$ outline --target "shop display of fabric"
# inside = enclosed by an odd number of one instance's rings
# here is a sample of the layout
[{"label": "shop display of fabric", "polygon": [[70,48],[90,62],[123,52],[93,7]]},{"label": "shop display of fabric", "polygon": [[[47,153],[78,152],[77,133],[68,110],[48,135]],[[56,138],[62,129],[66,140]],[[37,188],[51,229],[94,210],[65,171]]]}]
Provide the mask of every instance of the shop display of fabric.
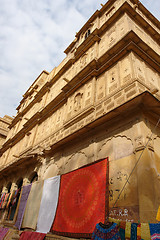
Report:
[{"label": "shop display of fabric", "polygon": [[137,240],[141,240],[141,224],[138,224],[137,229]]},{"label": "shop display of fabric", "polygon": [[16,203],[17,199],[17,198],[19,194],[20,189],[17,189],[14,193],[13,198],[11,204],[12,205],[14,205]]},{"label": "shop display of fabric", "polygon": [[3,210],[5,208],[10,195],[10,193],[6,193],[2,204],[1,207]]},{"label": "shop display of fabric", "polygon": [[39,212],[40,205],[42,193],[43,187],[43,181],[37,181],[32,184],[30,193],[29,194],[28,200],[26,206],[24,214],[24,217],[22,223],[22,228],[29,228],[35,230],[36,230],[37,220]]},{"label": "shop display of fabric", "polygon": [[13,229],[9,229],[7,233],[4,238],[4,240],[11,240],[14,234],[15,234],[15,230]]},{"label": "shop display of fabric", "polygon": [[96,224],[96,226],[92,235],[91,239],[94,240],[108,240],[106,239],[115,240],[119,240],[121,239],[120,236],[118,229],[118,225],[115,223],[111,223],[111,225],[105,225],[100,222],[101,223]]},{"label": "shop display of fabric", "polygon": [[20,236],[20,240],[29,240],[27,239],[32,240],[43,240],[45,238],[46,234],[42,233],[34,232],[25,231],[27,232],[22,232]]},{"label": "shop display of fabric", "polygon": [[159,206],[156,218],[157,221],[160,221],[160,206]]},{"label": "shop display of fabric", "polygon": [[9,208],[11,202],[13,198],[15,191],[15,190],[11,192],[7,203],[6,208]]},{"label": "shop display of fabric", "polygon": [[60,176],[55,176],[57,177],[54,177],[47,179],[44,181],[43,190],[41,202],[38,219],[37,224],[37,232],[45,233],[49,232],[54,219],[57,207],[59,192],[60,180]]},{"label": "shop display of fabric", "polygon": [[5,236],[9,230],[9,228],[6,228],[0,227],[0,240],[3,240]]},{"label": "shop display of fabric", "polygon": [[152,240],[159,239],[160,239],[160,223],[154,224],[155,223],[151,223],[150,225],[149,223],[151,238]]},{"label": "shop display of fabric", "polygon": [[24,213],[26,206],[28,198],[31,188],[31,184],[30,184],[26,186],[23,186],[21,197],[18,211],[17,219],[15,225],[19,230],[20,230],[23,218]]},{"label": "shop display of fabric", "polygon": [[108,198],[108,184],[108,165],[107,163],[108,159],[104,159],[91,164],[74,171],[68,173],[61,176],[59,199],[55,219],[52,226],[51,231],[56,234],[61,235],[75,237],[91,237],[95,226],[97,222],[104,222],[108,210],[108,206],[105,206],[106,201]]},{"label": "shop display of fabric", "polygon": [[126,222],[125,235],[125,239],[130,239],[131,237],[131,222]]},{"label": "shop display of fabric", "polygon": [[130,239],[133,240],[137,240],[137,225],[139,224],[135,223],[132,223],[131,226],[131,235]]},{"label": "shop display of fabric", "polygon": [[141,223],[141,239],[146,240],[150,240],[151,238],[149,224],[147,223]]},{"label": "shop display of fabric", "polygon": [[121,240],[125,240],[125,232],[126,222],[125,221],[121,221],[119,227],[119,232]]},{"label": "shop display of fabric", "polygon": [[2,193],[0,203],[0,210],[2,207],[3,203],[6,193]]}]

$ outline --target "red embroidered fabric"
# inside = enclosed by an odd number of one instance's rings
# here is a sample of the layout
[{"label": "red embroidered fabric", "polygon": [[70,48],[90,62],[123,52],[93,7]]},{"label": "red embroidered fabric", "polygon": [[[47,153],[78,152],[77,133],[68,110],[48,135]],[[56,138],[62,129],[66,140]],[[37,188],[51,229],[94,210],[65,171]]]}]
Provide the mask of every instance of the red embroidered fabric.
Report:
[{"label": "red embroidered fabric", "polygon": [[59,200],[56,214],[54,222],[51,231],[56,234],[61,235],[75,237],[89,237],[92,233],[97,222],[104,222],[106,216],[106,212],[108,209],[108,205],[106,209],[106,204],[108,197],[105,195],[108,194],[108,159],[104,159],[91,164],[61,176],[61,183],[60,187]]},{"label": "red embroidered fabric", "polygon": [[20,240],[29,240],[27,239],[32,240],[43,240],[45,238],[46,234],[34,232],[25,231],[27,232],[22,232],[20,238]]}]

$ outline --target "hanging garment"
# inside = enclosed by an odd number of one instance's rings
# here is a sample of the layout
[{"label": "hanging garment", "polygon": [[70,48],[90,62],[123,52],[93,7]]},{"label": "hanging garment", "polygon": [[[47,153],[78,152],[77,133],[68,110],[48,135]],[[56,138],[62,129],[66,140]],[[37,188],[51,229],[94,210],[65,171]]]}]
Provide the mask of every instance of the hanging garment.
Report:
[{"label": "hanging garment", "polygon": [[138,224],[137,227],[137,240],[141,240],[141,224]]},{"label": "hanging garment", "polygon": [[160,223],[156,224],[152,223],[150,225],[149,223],[151,238],[153,240],[160,239]]},{"label": "hanging garment", "polygon": [[9,228],[6,228],[0,227],[0,240],[3,240],[5,236],[9,230]]},{"label": "hanging garment", "polygon": [[133,240],[137,240],[137,228],[138,224],[136,223],[132,223],[131,226],[131,234],[130,239]]},{"label": "hanging garment", "polygon": [[2,193],[1,199],[0,202],[0,210],[2,208],[3,202],[5,198],[6,194],[7,193]]},{"label": "hanging garment", "polygon": [[119,227],[119,232],[121,240],[125,240],[125,232],[126,222],[125,221],[121,221]]},{"label": "hanging garment", "polygon": [[9,207],[12,201],[15,191],[15,190],[11,192],[7,203],[6,208],[10,208]]},{"label": "hanging garment", "polygon": [[30,228],[34,230],[36,230],[37,220],[39,212],[40,205],[42,193],[43,187],[43,181],[37,181],[32,184],[30,193],[29,194],[28,200],[26,206],[24,216],[22,223],[22,228]]},{"label": "hanging garment", "polygon": [[11,240],[15,233],[15,230],[13,229],[9,229],[7,233],[4,238],[4,240]]},{"label": "hanging garment", "polygon": [[33,232],[25,231],[27,232],[22,232],[20,236],[20,240],[43,240],[45,238],[46,234],[42,233]]},{"label": "hanging garment", "polygon": [[156,218],[157,221],[160,221],[160,206],[159,206]]},{"label": "hanging garment", "polygon": [[97,222],[104,222],[108,208],[109,207],[105,205],[108,198],[109,197],[105,195],[108,194],[108,172],[107,159],[104,159],[71,172],[61,176],[59,199],[56,215],[51,229],[53,233],[66,236],[77,237],[77,238],[84,237],[90,237],[92,234],[95,226]]},{"label": "hanging garment", "polygon": [[99,223],[97,224],[96,225],[96,226],[92,235],[92,240],[108,240],[106,239],[113,240],[119,240],[121,239],[120,236],[118,229],[118,225],[116,223],[112,223],[110,227],[109,228],[105,228],[103,224]]},{"label": "hanging garment", "polygon": [[151,238],[149,224],[147,223],[141,223],[141,239],[146,240],[150,240]]},{"label": "hanging garment", "polygon": [[5,208],[9,198],[10,193],[6,193],[2,204],[1,207],[3,210]]},{"label": "hanging garment", "polygon": [[37,232],[45,233],[49,232],[54,219],[57,207],[59,192],[60,180],[60,176],[55,176],[55,177],[47,179],[44,181],[43,190],[40,208],[38,217],[37,226]]},{"label": "hanging garment", "polygon": [[130,239],[131,237],[131,222],[126,222],[125,235],[125,239]]},{"label": "hanging garment", "polygon": [[24,213],[28,198],[31,188],[31,184],[30,184],[26,186],[23,186],[22,194],[21,196],[20,203],[18,211],[17,219],[15,225],[19,230],[20,230],[23,218]]}]

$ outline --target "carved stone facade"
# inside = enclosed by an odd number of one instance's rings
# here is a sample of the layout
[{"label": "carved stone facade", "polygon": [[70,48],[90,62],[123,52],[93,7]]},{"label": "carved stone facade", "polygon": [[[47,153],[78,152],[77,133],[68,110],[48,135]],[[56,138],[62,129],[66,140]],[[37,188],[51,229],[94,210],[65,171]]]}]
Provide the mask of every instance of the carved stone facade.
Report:
[{"label": "carved stone facade", "polygon": [[[159,21],[147,11],[139,1],[135,8],[136,0],[109,0],[100,10],[95,12],[92,16],[76,35],[74,40],[65,51],[67,57],[55,68],[50,73],[43,71],[23,96],[22,100],[17,109],[17,114],[10,125],[10,130],[5,141],[0,150],[0,186],[3,192],[8,190],[9,182],[12,188],[17,188],[19,181],[22,180],[24,185],[36,178],[44,179],[71,171],[102,158],[109,157],[109,180],[110,188],[109,192],[110,216],[115,218],[139,221],[146,221],[154,222],[160,201],[160,194],[157,190],[160,186],[160,152],[159,148],[160,140],[160,124],[156,125],[160,115],[160,47],[159,42],[160,36]],[[125,184],[124,192],[120,192]],[[8,223],[2,218],[2,222]]]}]

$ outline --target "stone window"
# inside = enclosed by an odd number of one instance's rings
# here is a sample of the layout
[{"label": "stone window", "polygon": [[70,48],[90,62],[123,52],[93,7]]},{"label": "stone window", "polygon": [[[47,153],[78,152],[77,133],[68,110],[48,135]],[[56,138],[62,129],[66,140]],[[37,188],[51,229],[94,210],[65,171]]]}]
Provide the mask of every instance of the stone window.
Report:
[{"label": "stone window", "polygon": [[85,34],[85,39],[87,39],[91,32],[89,28]]}]

